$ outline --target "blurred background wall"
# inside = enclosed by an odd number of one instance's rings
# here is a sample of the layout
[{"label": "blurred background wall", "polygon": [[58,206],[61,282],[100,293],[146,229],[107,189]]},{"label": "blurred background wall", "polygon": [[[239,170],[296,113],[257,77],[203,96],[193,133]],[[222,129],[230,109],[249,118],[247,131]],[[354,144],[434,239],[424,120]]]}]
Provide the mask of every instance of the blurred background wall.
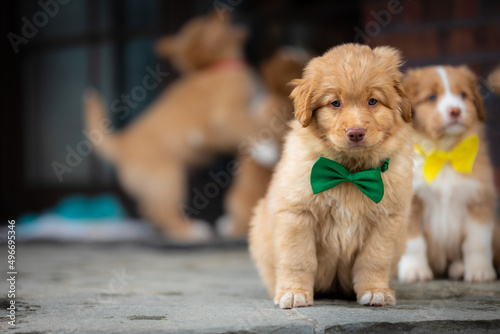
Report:
[{"label": "blurred background wall", "polygon": [[[157,66],[170,74],[158,87],[128,106],[126,115],[114,114],[113,124],[119,129],[138,116],[150,102],[178,76],[169,63],[157,58],[153,53],[153,42],[161,36],[176,32],[189,18],[219,9],[233,12],[236,22],[246,25],[251,33],[245,51],[248,62],[256,66],[282,44],[304,47],[317,56],[336,44],[347,42],[367,43],[372,46],[388,44],[401,48],[409,66],[437,64],[468,64],[479,77],[488,113],[488,131],[497,172],[497,185],[500,185],[500,154],[497,148],[500,141],[500,100],[491,94],[485,82],[488,74],[500,61],[500,2],[496,0],[391,0],[307,1],[195,0],[173,1],[147,0],[64,0],[16,1],[3,2],[1,20],[3,41],[2,52],[3,66],[1,98],[2,109],[1,130],[1,195],[0,212],[3,223],[27,211],[38,211],[54,205],[60,198],[73,193],[94,194],[108,192],[118,194],[131,214],[135,214],[134,205],[121,190],[111,168],[94,154],[80,155],[80,160],[73,157],[74,151],[86,152],[81,105],[82,94],[89,85],[102,92],[108,105],[125,94],[130,94],[148,72]],[[207,170],[224,167],[223,157],[205,170],[191,170],[191,187],[207,182]],[[222,211],[220,200],[199,214],[205,219],[214,220]],[[58,177],[54,170],[54,162],[64,163],[70,155],[71,170]]]}]

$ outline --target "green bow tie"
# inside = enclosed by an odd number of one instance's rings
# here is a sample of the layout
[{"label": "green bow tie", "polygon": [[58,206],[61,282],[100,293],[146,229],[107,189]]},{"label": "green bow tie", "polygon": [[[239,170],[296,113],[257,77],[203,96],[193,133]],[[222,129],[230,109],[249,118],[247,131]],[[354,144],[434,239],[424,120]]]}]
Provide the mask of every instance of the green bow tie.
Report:
[{"label": "green bow tie", "polygon": [[335,161],[322,157],[320,157],[312,167],[310,179],[312,189],[314,194],[320,193],[336,186],[346,181],[352,182],[355,186],[369,198],[376,203],[379,203],[382,199],[384,195],[384,186],[381,175],[381,172],[385,172],[388,168],[390,159],[385,159],[381,167],[370,169],[356,173],[352,173]]}]

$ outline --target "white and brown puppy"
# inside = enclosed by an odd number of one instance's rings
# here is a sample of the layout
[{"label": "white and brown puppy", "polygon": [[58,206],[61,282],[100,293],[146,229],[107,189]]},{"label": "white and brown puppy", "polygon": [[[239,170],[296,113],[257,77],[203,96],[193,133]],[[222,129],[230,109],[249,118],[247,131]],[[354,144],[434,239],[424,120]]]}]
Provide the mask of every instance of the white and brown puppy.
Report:
[{"label": "white and brown puppy", "polygon": [[[251,223],[250,238],[250,250],[270,294],[282,309],[312,305],[314,293],[336,293],[349,296],[355,294],[359,303],[365,305],[391,305],[395,303],[395,293],[389,287],[389,281],[396,271],[399,258],[404,251],[407,222],[412,195],[411,182],[413,159],[412,136],[410,104],[401,86],[402,73],[398,69],[402,61],[398,51],[389,47],[371,48],[355,44],[346,44],[334,48],[309,62],[304,71],[302,79],[294,80],[295,87],[292,93],[296,120],[291,123],[291,131],[286,138],[283,155],[278,164],[266,196],[259,203]],[[357,173],[378,168],[378,176],[383,183],[385,193],[378,203],[367,196],[352,182],[343,182],[330,189],[314,194],[310,182],[312,166],[326,158],[348,171],[349,178]],[[388,169],[381,173],[380,168],[390,158]]]},{"label": "white and brown puppy", "polygon": [[492,236],[495,217],[495,192],[492,167],[490,162],[484,128],[485,114],[475,75],[466,67],[436,66],[409,71],[403,84],[412,104],[417,153],[415,158],[413,187],[415,194],[413,201],[406,252],[399,263],[399,280],[408,282],[431,279],[435,276],[447,276],[454,279],[463,278],[467,281],[490,281],[496,278],[492,263]]}]

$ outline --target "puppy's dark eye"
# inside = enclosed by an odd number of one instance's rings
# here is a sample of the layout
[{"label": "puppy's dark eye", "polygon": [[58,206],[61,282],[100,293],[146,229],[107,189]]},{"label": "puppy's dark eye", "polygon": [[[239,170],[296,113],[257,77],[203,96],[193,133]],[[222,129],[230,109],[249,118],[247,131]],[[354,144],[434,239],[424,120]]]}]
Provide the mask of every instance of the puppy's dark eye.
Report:
[{"label": "puppy's dark eye", "polygon": [[332,102],[331,105],[336,108],[338,108],[342,105],[341,104],[339,100],[336,100]]},{"label": "puppy's dark eye", "polygon": [[378,101],[376,99],[372,98],[370,100],[369,98],[368,104],[371,106],[376,105]]},{"label": "puppy's dark eye", "polygon": [[428,97],[428,101],[432,101],[430,102],[436,101],[437,98],[436,95],[433,94]]},{"label": "puppy's dark eye", "polygon": [[466,93],[465,92],[461,92],[460,95],[462,99],[465,99],[466,97]]}]

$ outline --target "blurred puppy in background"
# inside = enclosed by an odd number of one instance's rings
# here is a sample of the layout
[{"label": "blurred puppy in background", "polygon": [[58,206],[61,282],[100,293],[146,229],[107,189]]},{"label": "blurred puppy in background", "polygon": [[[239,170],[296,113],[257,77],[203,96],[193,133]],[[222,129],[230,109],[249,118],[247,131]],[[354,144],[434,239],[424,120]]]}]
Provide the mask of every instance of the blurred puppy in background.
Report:
[{"label": "blurred puppy in background", "polygon": [[356,44],[346,44],[331,49],[322,56],[312,59],[306,67],[302,78],[293,81],[295,87],[292,93],[296,121],[291,122],[291,130],[286,138],[282,157],[277,166],[267,193],[256,207],[249,234],[250,250],[266,286],[276,305],[285,309],[313,305],[314,293],[336,293],[349,296],[355,295],[361,305],[393,305],[396,301],[394,292],[389,287],[390,278],[395,274],[399,257],[404,251],[407,222],[412,195],[411,186],[413,146],[408,139],[412,136],[410,104],[401,85],[402,74],[398,69],[402,62],[399,52],[391,47],[378,47],[374,49]]},{"label": "blurred puppy in background", "polygon": [[493,267],[492,250],[492,238],[495,216],[495,192],[492,166],[489,158],[484,126],[485,114],[476,76],[466,67],[439,66],[410,70],[403,84],[412,104],[414,125],[416,131],[415,146],[417,153],[415,159],[413,186],[415,194],[413,200],[406,251],[399,264],[399,280],[408,282],[432,279],[435,276],[447,276],[451,278],[477,282],[490,281],[496,277]]},{"label": "blurred puppy in background", "polygon": [[238,159],[240,168],[240,172],[235,178],[227,196],[225,204],[227,214],[217,221],[217,230],[221,236],[233,238],[243,238],[247,236],[248,228],[254,207],[259,199],[265,195],[275,165],[280,157],[284,137],[289,129],[288,122],[293,118],[293,105],[289,97],[292,88],[287,84],[294,79],[300,78],[303,69],[310,57],[306,51],[299,48],[283,47],[261,65],[260,74],[264,87],[263,97],[258,97],[251,113],[256,131],[256,140],[242,143]]},{"label": "blurred puppy in background", "polygon": [[[188,165],[206,164],[217,153],[234,153],[240,143],[252,134],[248,109],[254,91],[251,73],[243,59],[242,48],[246,37],[244,31],[229,24],[229,20],[221,20],[214,14],[190,20],[177,35],[161,39],[156,47],[156,52],[161,56],[170,58],[185,76],[170,86],[136,121],[121,132],[105,135],[103,142],[98,148],[102,155],[115,164],[122,186],[137,200],[141,213],[159,227],[168,237],[180,240],[197,240],[211,237],[211,230],[207,224],[187,219],[184,213],[183,203],[186,199],[187,183],[186,174]],[[95,92],[89,92],[85,99],[86,119],[89,130],[100,129],[101,120],[107,116],[102,99]]]},{"label": "blurred puppy in background", "polygon": [[[498,216],[497,218],[494,231],[493,243],[494,251],[494,261],[495,267],[500,275],[500,220]],[[498,67],[489,75],[488,82],[489,86],[490,86],[495,94],[500,95],[500,67]],[[499,181],[497,176],[497,190],[499,186]]]}]

